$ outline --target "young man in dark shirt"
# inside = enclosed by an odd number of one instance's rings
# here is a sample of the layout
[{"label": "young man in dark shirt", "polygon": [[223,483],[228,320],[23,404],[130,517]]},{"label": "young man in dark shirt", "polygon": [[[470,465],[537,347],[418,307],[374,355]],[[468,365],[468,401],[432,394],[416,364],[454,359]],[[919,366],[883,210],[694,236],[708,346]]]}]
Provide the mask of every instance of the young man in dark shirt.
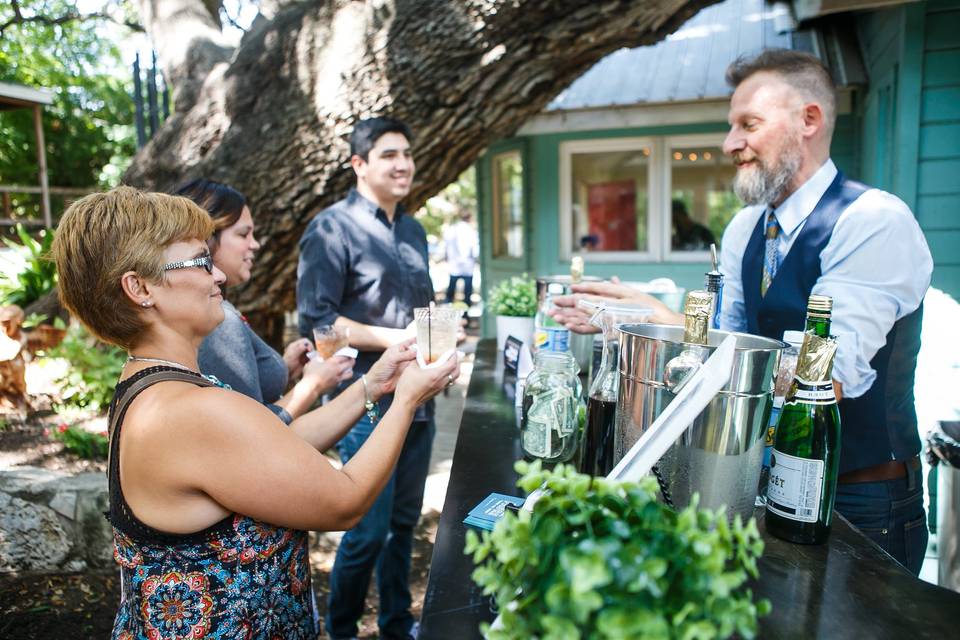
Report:
[{"label": "young man in dark shirt", "polygon": [[[351,136],[351,163],[358,180],[345,198],[320,213],[310,222],[300,242],[297,295],[300,334],[310,336],[314,326],[333,324],[350,328],[350,344],[360,351],[353,372],[359,378],[388,346],[413,336],[414,308],[427,306],[434,296],[428,269],[426,231],[399,203],[409,193],[415,170],[411,147],[412,135],[406,124],[386,117],[359,120]],[[419,517],[435,428],[432,402],[418,410],[392,478],[367,515],[342,538],[331,576],[326,631],[332,639],[356,637],[371,574],[375,567],[380,603],[378,621],[381,639],[415,638],[417,628],[410,612],[409,572],[414,528]],[[366,415],[337,446],[344,464],[358,451],[376,425]],[[390,396],[380,400],[380,415],[390,406]]]}]

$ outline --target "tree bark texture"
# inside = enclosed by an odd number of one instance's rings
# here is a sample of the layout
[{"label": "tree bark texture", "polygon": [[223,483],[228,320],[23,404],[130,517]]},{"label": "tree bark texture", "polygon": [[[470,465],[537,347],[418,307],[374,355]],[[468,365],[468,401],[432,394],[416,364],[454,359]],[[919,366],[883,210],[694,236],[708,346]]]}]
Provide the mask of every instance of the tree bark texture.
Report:
[{"label": "tree bark texture", "polygon": [[603,56],[622,47],[650,44],[665,37],[711,0],[335,0],[281,5],[272,19],[260,18],[235,50],[225,46],[205,0],[139,0],[142,20],[153,40],[169,83],[174,87],[175,109],[160,131],[136,157],[124,181],[143,188],[167,190],[186,179],[201,176],[233,185],[248,197],[263,244],[250,283],[229,294],[260,332],[276,344],[281,326],[276,314],[294,307],[298,239],[311,216],[343,196],[355,181],[349,164],[348,137],[357,119],[386,114],[405,121],[413,129],[417,175],[407,204],[412,210],[454,180],[495,140],[507,137]]}]

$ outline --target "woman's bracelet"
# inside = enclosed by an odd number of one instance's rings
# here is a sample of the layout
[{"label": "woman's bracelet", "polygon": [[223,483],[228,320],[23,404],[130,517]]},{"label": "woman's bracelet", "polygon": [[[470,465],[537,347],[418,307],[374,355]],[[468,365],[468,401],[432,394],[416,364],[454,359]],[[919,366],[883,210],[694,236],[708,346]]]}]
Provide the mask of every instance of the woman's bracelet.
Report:
[{"label": "woman's bracelet", "polygon": [[365,375],[361,374],[361,379],[364,389],[364,404],[365,412],[372,425],[375,424],[379,418],[379,404],[373,400],[370,393],[368,384]]}]

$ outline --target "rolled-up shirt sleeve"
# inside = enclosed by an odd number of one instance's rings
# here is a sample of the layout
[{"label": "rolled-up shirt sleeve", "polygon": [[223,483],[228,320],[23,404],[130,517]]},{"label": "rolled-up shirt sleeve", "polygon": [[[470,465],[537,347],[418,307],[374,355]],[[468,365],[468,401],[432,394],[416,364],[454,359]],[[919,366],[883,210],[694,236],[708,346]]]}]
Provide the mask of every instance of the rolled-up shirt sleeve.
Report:
[{"label": "rolled-up shirt sleeve", "polygon": [[834,364],[833,378],[842,383],[844,397],[856,398],[869,391],[878,374],[869,364],[884,344],[895,322],[918,309],[929,286],[933,267],[931,254],[919,225],[906,204],[891,194],[874,189],[863,194],[838,219],[829,242],[821,253],[821,274],[811,293],[831,296],[833,300],[831,333],[838,337],[838,349]]},{"label": "rolled-up shirt sleeve", "polygon": [[317,326],[333,324],[339,315],[343,299],[348,261],[348,247],[333,217],[320,213],[309,225],[301,240],[297,274],[297,303],[299,330],[301,335],[312,339],[312,329]]}]

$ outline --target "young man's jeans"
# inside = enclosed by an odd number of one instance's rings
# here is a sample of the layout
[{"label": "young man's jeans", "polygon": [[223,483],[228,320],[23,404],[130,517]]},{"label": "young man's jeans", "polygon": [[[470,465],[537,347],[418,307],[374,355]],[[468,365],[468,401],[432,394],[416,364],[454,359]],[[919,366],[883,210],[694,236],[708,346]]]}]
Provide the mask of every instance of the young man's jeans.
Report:
[{"label": "young man's jeans", "polygon": [[919,574],[925,554],[928,538],[923,496],[922,469],[916,469],[903,478],[878,482],[847,484],[838,484],[835,508],[865,535],[875,542],[915,575]]},{"label": "young man's jeans", "polygon": [[467,305],[471,305],[471,300],[473,288],[473,276],[459,275],[450,275],[449,283],[446,293],[446,301],[450,303],[454,302],[458,280],[464,280],[464,298]]},{"label": "young man's jeans", "polygon": [[[349,638],[357,635],[357,623],[362,614],[371,574],[375,567],[380,602],[378,621],[381,639],[407,638],[414,621],[410,609],[409,575],[414,528],[420,516],[435,427],[432,419],[411,425],[394,473],[369,511],[356,526],[344,535],[339,546],[331,575],[326,630],[331,638]],[[365,415],[337,445],[344,464],[357,452],[372,432],[371,423]]]}]

